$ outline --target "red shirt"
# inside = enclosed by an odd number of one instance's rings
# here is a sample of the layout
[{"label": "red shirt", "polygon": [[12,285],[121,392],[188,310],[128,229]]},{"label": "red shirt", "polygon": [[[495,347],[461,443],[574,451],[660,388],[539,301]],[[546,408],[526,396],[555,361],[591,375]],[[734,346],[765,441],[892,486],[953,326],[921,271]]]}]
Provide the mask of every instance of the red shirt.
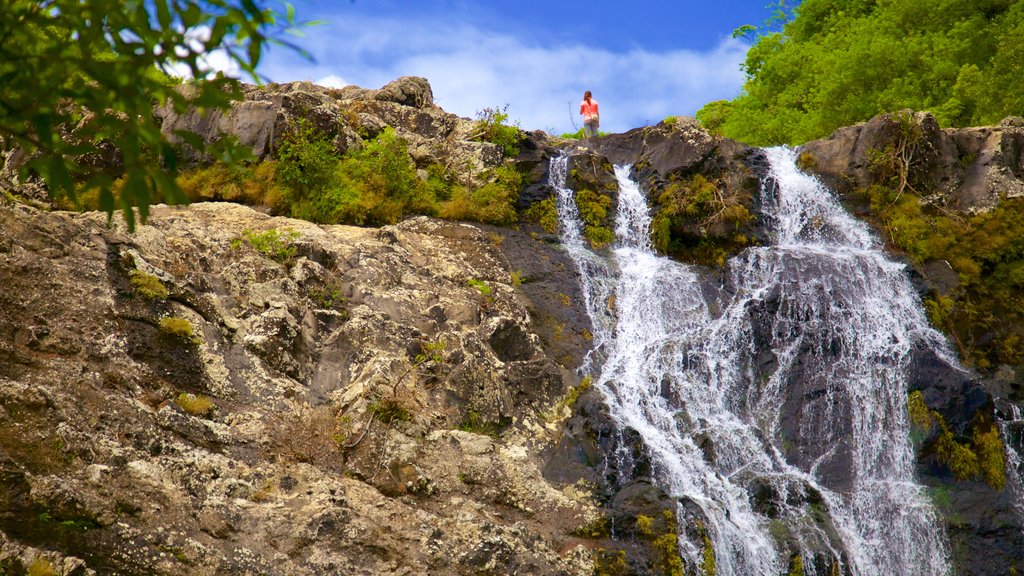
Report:
[{"label": "red shirt", "polygon": [[592,98],[589,103],[585,100],[581,101],[580,112],[585,122],[590,120],[593,116],[598,116],[598,102]]}]

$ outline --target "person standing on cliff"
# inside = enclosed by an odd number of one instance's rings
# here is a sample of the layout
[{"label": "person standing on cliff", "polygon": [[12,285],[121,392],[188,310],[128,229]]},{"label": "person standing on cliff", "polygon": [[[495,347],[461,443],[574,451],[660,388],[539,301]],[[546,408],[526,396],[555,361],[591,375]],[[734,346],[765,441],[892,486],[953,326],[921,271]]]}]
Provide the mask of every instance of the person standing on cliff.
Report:
[{"label": "person standing on cliff", "polygon": [[598,135],[599,122],[598,102],[592,98],[592,93],[588,90],[584,94],[580,109],[580,113],[583,118],[584,135],[587,139]]}]

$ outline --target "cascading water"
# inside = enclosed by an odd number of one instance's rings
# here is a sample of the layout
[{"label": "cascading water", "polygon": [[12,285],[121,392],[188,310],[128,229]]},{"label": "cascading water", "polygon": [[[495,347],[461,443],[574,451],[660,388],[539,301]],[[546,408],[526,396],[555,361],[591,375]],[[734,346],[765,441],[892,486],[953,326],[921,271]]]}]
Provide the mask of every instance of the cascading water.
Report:
[{"label": "cascading water", "polygon": [[[816,180],[796,170],[793,151],[776,147],[765,151],[772,169],[762,189],[763,215],[772,232],[771,245],[749,249],[729,262],[726,279],[714,297],[696,269],[655,255],[648,240],[650,217],[645,198],[626,167],[615,167],[620,189],[615,245],[607,257],[586,249],[572,191],[565,188],[566,156],[551,160],[551,183],[557,190],[562,239],[580,274],[586,306],[594,324],[595,349],[582,370],[599,372],[595,380],[619,426],[636,430],[643,437],[661,487],[681,502],[678,512],[681,527],[694,526],[713,543],[718,575],[777,575],[785,571],[793,545],[804,555],[825,550],[837,567],[861,575],[937,575],[949,572],[944,534],[921,487],[914,480],[914,460],[906,416],[907,372],[913,350],[927,347],[952,366],[957,365],[942,337],[930,328],[902,266],[886,259],[866,227],[848,215]],[[691,567],[700,565],[702,547],[681,536],[679,548]]]}]

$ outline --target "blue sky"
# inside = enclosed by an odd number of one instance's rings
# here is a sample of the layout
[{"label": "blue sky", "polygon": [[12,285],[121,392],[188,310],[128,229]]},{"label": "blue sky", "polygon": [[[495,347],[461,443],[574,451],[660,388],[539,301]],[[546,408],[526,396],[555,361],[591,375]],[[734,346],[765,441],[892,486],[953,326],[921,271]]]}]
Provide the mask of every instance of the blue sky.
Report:
[{"label": "blue sky", "polygon": [[591,90],[601,106],[602,130],[616,132],[657,122],[669,115],[691,115],[707,101],[736,96],[743,79],[740,67],[749,44],[731,38],[731,31],[744,24],[760,25],[771,14],[770,0],[662,1],[636,2],[537,0],[494,2],[455,0],[366,0],[326,2],[298,0],[294,3],[300,20],[323,19],[327,23],[307,29],[297,42],[315,57],[312,63],[285,49],[273,48],[261,63],[259,71],[272,81],[307,80],[334,87],[349,84],[375,89],[402,75],[424,76],[430,81],[437,104],[447,111],[473,118],[481,108],[508,105],[508,114],[525,129],[541,129],[556,133],[574,131],[579,125],[578,104],[584,90]]}]

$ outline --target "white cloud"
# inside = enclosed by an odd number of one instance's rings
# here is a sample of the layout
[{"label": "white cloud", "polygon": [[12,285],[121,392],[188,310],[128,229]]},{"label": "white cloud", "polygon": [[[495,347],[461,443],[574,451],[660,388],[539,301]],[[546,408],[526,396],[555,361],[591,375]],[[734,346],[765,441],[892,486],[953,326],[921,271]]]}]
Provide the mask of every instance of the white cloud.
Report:
[{"label": "white cloud", "polygon": [[580,44],[550,46],[535,44],[513,36],[443,20],[385,20],[347,17],[332,25],[307,31],[305,46],[318,59],[316,65],[273,53],[261,71],[276,81],[343,76],[348,81],[373,89],[404,75],[424,76],[431,82],[436,102],[447,111],[472,118],[482,108],[509,104],[510,118],[519,120],[523,128],[567,132],[579,125],[578,105],[584,90],[591,90],[601,104],[602,130],[617,132],[659,121],[667,115],[691,115],[707,101],[736,96],[743,79],[740,67],[748,46],[729,37],[707,52],[684,50],[657,52],[641,50],[619,53]]},{"label": "white cloud", "polygon": [[316,80],[315,83],[322,86],[334,88],[341,88],[348,85],[349,83],[339,76],[335,74],[330,74]]}]

